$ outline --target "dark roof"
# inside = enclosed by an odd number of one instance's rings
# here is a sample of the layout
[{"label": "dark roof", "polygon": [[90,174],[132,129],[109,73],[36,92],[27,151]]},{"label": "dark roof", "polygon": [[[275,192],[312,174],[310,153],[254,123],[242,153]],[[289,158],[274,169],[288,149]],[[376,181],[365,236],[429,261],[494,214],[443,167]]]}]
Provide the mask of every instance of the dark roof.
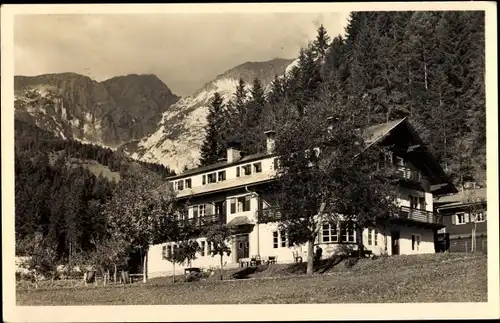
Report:
[{"label": "dark roof", "polygon": [[190,169],[182,173],[175,176],[169,177],[168,180],[173,180],[196,174],[227,167],[244,163],[248,162],[268,156],[273,156],[265,152],[244,156],[236,161],[229,163],[227,160],[218,162],[210,165],[198,167],[196,168]]},{"label": "dark roof", "polygon": [[238,216],[233,219],[226,225],[229,227],[236,227],[244,225],[249,225],[253,224],[247,216]]},{"label": "dark roof", "polygon": [[436,208],[441,208],[459,207],[465,205],[479,203],[486,203],[487,196],[487,192],[486,188],[478,188],[476,189],[467,189],[454,194],[440,196],[435,198],[434,201]]}]

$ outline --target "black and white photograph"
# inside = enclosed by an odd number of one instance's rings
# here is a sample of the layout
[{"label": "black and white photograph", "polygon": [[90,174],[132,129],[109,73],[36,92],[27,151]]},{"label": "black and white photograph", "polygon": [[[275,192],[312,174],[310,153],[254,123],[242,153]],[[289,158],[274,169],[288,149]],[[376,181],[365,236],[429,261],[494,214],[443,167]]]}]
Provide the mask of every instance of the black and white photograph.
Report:
[{"label": "black and white photograph", "polygon": [[[496,3],[465,2],[375,3],[218,4],[2,5],[2,175],[3,295],[12,309],[7,321],[248,320],[453,318],[499,318],[498,205]],[[259,305],[272,304],[268,314]]]}]

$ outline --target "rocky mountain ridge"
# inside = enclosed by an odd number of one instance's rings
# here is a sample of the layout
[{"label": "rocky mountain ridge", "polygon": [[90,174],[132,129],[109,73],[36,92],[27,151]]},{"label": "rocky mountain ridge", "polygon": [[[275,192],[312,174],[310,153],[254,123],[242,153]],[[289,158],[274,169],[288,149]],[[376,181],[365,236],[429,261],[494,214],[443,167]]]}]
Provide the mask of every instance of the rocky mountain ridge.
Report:
[{"label": "rocky mountain ridge", "polygon": [[32,77],[22,76],[15,76],[14,88],[15,92],[15,115],[17,119],[27,122],[49,131],[63,138],[71,138],[112,148],[116,148],[123,144],[143,137],[154,131],[157,124],[161,119],[161,114],[167,110],[169,106],[178,101],[179,97],[172,93],[166,85],[154,75],[131,75],[116,77],[102,82],[98,82],[85,76],[74,73],[61,73],[57,74],[46,74]]}]

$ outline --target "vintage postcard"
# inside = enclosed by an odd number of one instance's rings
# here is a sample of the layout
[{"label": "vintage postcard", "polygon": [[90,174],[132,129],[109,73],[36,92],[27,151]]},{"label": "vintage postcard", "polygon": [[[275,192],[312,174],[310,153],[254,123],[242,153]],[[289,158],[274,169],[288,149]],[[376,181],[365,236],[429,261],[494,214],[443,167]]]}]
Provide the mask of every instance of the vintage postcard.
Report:
[{"label": "vintage postcard", "polygon": [[480,318],[499,318],[497,137],[498,133],[496,4],[491,2],[345,3],[2,5],[1,12],[3,302],[5,322],[289,320]]}]

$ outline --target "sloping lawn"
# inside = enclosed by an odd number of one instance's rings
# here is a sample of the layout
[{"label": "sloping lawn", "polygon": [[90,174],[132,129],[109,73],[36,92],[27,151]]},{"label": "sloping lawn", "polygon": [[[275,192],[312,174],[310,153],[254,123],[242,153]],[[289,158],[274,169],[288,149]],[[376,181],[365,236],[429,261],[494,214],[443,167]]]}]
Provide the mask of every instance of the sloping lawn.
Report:
[{"label": "sloping lawn", "polygon": [[[215,275],[204,281],[172,283],[171,277],[151,279],[147,284],[137,283],[131,285],[61,288],[40,288],[36,290],[17,290],[17,305],[147,305],[170,304],[248,304],[271,303],[366,303],[389,302],[487,302],[487,257],[481,254],[435,254],[416,256],[402,256],[374,259],[363,259],[350,268],[340,263],[321,274],[316,274],[310,277],[300,274],[305,271],[305,264],[287,265],[272,265],[250,275],[248,279],[219,281]],[[225,273],[226,278],[236,271],[234,269]]]}]

